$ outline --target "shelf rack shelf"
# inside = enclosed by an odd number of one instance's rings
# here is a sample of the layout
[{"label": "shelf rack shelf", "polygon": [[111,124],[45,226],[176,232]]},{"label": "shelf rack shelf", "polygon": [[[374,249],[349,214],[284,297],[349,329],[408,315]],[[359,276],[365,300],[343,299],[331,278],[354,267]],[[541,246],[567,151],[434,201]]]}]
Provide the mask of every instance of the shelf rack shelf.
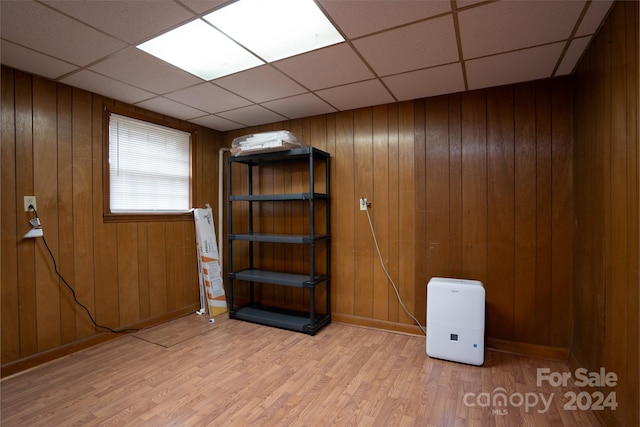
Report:
[{"label": "shelf rack shelf", "polygon": [[[242,156],[228,157],[227,177],[228,199],[228,277],[230,318],[252,322],[314,335],[322,327],[331,323],[330,223],[330,154],[312,147],[303,147],[285,151],[273,152]],[[255,207],[264,203],[307,203],[304,216],[305,233],[292,234],[265,233],[257,230],[255,213],[260,210]],[[308,182],[303,192],[286,192],[274,194],[259,194],[254,191],[254,169],[266,166],[284,168],[291,164],[303,165]],[[304,273],[266,269],[261,268],[255,256],[256,246],[264,243],[300,246],[307,248],[302,252],[307,254]],[[264,284],[300,288],[308,292],[308,303],[305,310],[294,310],[263,304],[256,296],[256,288]],[[234,195],[233,164],[246,165],[246,192]],[[242,204],[247,217],[243,232],[234,232],[234,208]],[[235,295],[236,281],[248,282],[249,292],[248,300],[239,305]],[[318,287],[324,286],[325,294],[324,309],[320,313],[316,308]],[[249,247],[236,259],[234,253],[234,242],[243,242]],[[324,245],[324,251],[318,252],[318,245]],[[318,262],[317,256],[323,257],[322,262]],[[318,217],[322,223],[316,224]],[[286,253],[297,252],[295,249]],[[317,170],[321,171],[318,177]]]}]

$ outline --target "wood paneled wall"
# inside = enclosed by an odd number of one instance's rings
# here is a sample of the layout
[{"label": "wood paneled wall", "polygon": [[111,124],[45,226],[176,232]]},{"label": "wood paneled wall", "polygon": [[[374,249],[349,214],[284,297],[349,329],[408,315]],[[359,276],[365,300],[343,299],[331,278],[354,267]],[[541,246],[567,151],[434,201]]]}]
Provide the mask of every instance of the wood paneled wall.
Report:
[{"label": "wood paneled wall", "polygon": [[[571,85],[568,79],[557,79],[501,87],[428,99],[416,103],[416,212],[418,227],[416,246],[417,264],[416,293],[424,293],[423,286],[433,276],[458,277],[480,280],[485,284],[487,306],[486,331],[491,338],[565,348],[570,344],[571,321],[572,255],[572,126]],[[415,308],[424,319],[424,309],[421,305]]]},{"label": "wood paneled wall", "polygon": [[[216,205],[218,146],[229,146],[233,137],[256,131],[289,129],[308,144],[332,153],[332,309],[335,320],[420,333],[408,315],[402,309],[380,266],[366,214],[358,209],[358,199],[365,196],[373,203],[370,212],[385,264],[406,306],[424,324],[426,315],[426,283],[435,275],[476,278],[486,283],[488,307],[487,333],[492,338],[562,348],[569,347],[571,276],[571,226],[571,86],[568,80],[554,80],[503,87],[306,118],[228,133],[218,140],[215,133],[201,128],[196,143],[196,203]],[[80,298],[88,300],[99,321],[117,327],[155,318],[195,303],[194,271],[187,266],[193,246],[192,223],[103,223],[102,218],[101,129],[103,104],[114,101],[8,69],[3,77],[3,125],[3,201],[3,266],[3,315],[3,365],[95,335],[84,315],[73,308],[55,277],[40,242],[19,239],[28,227],[28,214],[21,212],[22,195],[36,194],[46,235],[60,261],[61,272],[75,285]],[[302,209],[285,209],[276,205],[266,206],[267,213],[284,214],[282,223],[268,221],[263,226],[282,231],[301,226]],[[269,286],[261,297],[290,306],[303,306],[307,300],[303,293]],[[293,178],[270,171],[258,179],[258,186],[296,186]],[[288,249],[267,247],[267,254]]]},{"label": "wood paneled wall", "polygon": [[[33,214],[23,211],[23,195],[35,195],[45,237],[56,259],[59,270],[100,324],[118,328],[151,324],[199,306],[197,270],[193,221],[105,223],[103,219],[102,145],[103,105],[134,109],[97,95],[7,68],[2,66],[1,215],[2,367],[3,375],[105,338],[105,333],[94,328],[84,311],[73,302],[72,296],[55,274],[51,259],[41,239],[22,239]],[[193,147],[196,160],[193,179],[196,206],[217,205],[217,153],[222,141],[220,133],[198,127]],[[139,114],[155,114],[136,109]]]},{"label": "wood paneled wall", "polygon": [[[401,308],[378,260],[366,214],[358,209],[358,199],[365,196],[373,203],[370,212],[383,258],[405,304],[424,326],[426,314],[426,284],[432,276],[462,277],[483,280],[487,293],[487,333],[491,338],[568,349],[570,343],[572,271],[572,97],[570,79],[562,79],[502,87],[294,120],[225,134],[229,145],[236,135],[276,129],[289,129],[306,143],[332,153],[332,310],[336,320],[415,332],[420,332]],[[283,224],[294,222],[292,213],[281,212]],[[273,186],[273,174],[263,177]]]},{"label": "wood paneled wall", "polygon": [[[372,203],[371,215],[388,269],[398,284],[405,303],[410,307],[414,307],[415,247],[413,152],[414,148],[414,109],[412,101],[289,121],[227,133],[227,145],[236,137],[248,133],[280,129],[290,130],[307,144],[328,152],[332,155],[331,161],[332,307],[334,319],[355,323],[361,323],[403,330],[416,331],[407,315],[400,309],[394,293],[389,287],[376,255],[366,214],[358,209],[359,197],[367,197]],[[300,308],[308,301],[300,290],[268,288],[266,300]],[[281,186],[294,185],[285,177],[289,175],[268,170],[258,178],[258,185]],[[295,210],[281,210],[281,223],[271,227],[287,230],[299,223],[302,212]]]},{"label": "wood paneled wall", "polygon": [[639,243],[639,190],[638,72],[638,2],[618,2],[580,63],[575,76],[575,165],[574,169],[576,221],[574,248],[574,326],[571,356],[574,365],[597,371],[602,367],[617,374],[619,381],[615,389],[602,389],[606,396],[610,391],[616,391],[619,407],[614,411],[607,411],[605,417],[610,425],[637,425],[640,415],[640,406],[639,299],[638,247]]}]

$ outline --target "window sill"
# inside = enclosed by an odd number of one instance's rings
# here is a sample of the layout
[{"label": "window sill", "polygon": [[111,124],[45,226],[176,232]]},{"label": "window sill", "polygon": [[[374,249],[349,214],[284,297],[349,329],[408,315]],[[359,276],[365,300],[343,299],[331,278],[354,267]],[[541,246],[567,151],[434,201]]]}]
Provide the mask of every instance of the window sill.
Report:
[{"label": "window sill", "polygon": [[190,210],[189,212],[179,213],[103,213],[103,219],[105,223],[140,222],[160,222],[183,221],[193,221],[193,214]]}]

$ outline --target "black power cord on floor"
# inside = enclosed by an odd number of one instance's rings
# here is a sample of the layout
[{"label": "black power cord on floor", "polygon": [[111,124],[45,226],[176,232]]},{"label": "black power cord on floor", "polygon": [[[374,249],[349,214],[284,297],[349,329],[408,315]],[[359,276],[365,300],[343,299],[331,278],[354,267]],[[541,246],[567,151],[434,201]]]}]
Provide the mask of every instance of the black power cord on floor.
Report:
[{"label": "black power cord on floor", "polygon": [[[48,252],[51,257],[54,268],[56,274],[62,281],[66,287],[71,293],[76,304],[83,308],[89,317],[94,326],[112,333],[130,333],[137,332],[141,329],[132,328],[119,330],[111,328],[97,323],[90,311],[86,306],[79,301],[76,295],[75,291],[61,274],[58,269],[56,261],[54,255],[51,250],[43,233],[42,238],[43,242]],[[33,205],[29,205],[29,209],[33,211],[35,215],[35,217],[39,219],[38,213]]]}]

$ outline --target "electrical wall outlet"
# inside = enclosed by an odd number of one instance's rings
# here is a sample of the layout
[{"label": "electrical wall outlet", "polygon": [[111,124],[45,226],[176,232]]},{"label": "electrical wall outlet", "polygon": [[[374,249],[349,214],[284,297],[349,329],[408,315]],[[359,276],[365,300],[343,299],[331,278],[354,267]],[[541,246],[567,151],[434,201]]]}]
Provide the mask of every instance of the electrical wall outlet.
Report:
[{"label": "electrical wall outlet", "polygon": [[24,196],[24,211],[28,213],[31,209],[29,208],[30,204],[32,206],[34,210],[37,210],[36,203],[36,196]]},{"label": "electrical wall outlet", "polygon": [[359,201],[360,210],[362,211],[366,211],[368,206],[368,202],[366,198],[360,198]]}]

